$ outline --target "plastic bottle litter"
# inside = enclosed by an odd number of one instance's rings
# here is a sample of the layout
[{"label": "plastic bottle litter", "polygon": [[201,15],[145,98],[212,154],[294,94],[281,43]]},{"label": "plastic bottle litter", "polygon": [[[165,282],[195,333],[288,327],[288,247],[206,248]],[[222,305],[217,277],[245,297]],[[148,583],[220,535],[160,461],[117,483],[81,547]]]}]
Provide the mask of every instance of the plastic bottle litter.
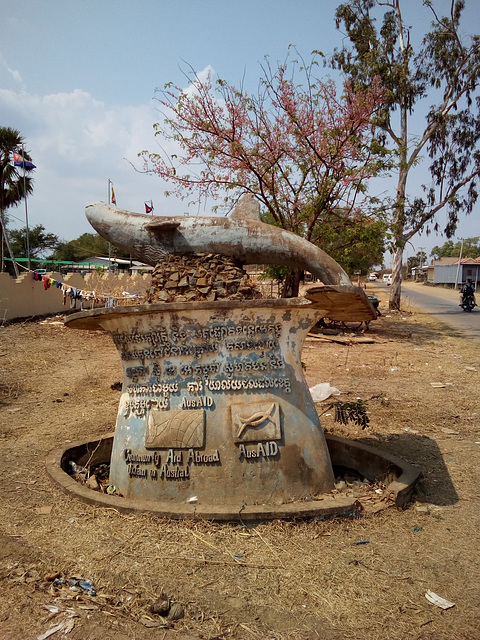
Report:
[{"label": "plastic bottle litter", "polygon": [[89,580],[83,580],[75,578],[69,578],[65,579],[61,578],[56,578],[52,583],[52,587],[59,589],[62,587],[68,587],[70,590],[75,591],[82,590],[86,595],[95,596],[97,593],[96,588],[93,582]]}]

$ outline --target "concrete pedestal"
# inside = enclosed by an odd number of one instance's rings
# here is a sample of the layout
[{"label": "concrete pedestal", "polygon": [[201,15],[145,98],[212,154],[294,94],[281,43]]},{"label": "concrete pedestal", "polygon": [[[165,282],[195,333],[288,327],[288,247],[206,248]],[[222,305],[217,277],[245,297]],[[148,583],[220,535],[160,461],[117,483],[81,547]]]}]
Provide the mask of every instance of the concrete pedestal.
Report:
[{"label": "concrete pedestal", "polygon": [[241,510],[244,505],[279,504],[300,500],[332,490],[334,480],[329,454],[316,410],[302,372],[301,351],[307,332],[319,318],[320,310],[304,299],[185,303],[92,310],[70,316],[65,322],[69,327],[81,329],[102,328],[110,332],[122,359],[124,375],[111,459],[110,483],[126,498],[155,502],[189,503],[201,505],[226,505]]}]

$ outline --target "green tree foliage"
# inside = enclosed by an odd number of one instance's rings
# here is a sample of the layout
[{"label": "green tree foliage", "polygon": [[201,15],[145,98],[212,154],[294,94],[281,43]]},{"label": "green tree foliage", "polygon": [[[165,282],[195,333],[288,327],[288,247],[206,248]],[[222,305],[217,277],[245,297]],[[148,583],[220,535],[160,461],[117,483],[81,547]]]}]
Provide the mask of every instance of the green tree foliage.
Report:
[{"label": "green tree foliage", "polygon": [[[380,211],[376,217],[358,212],[354,218],[346,211],[342,209],[338,209],[324,212],[313,228],[310,240],[322,249],[342,266],[351,277],[357,271],[364,273],[370,271],[372,266],[382,263],[385,250],[386,236],[386,225]],[[265,272],[267,277],[279,280],[284,284],[282,297],[287,297],[287,293],[292,286],[290,282],[291,273],[288,268],[270,266]],[[276,224],[268,214],[263,214],[262,219],[267,223]],[[308,217],[308,204],[304,213]]]},{"label": "green tree foliage", "polygon": [[78,262],[90,257],[99,256],[123,257],[125,254],[112,245],[109,246],[110,243],[97,234],[85,233],[79,237],[68,242],[63,242],[59,243],[55,251],[49,258],[53,260]]},{"label": "green tree foliage", "polygon": [[472,238],[468,238],[463,241],[463,249],[462,246],[462,242],[460,241],[455,242],[451,240],[446,241],[442,246],[434,246],[430,254],[434,259],[438,259],[442,257],[459,257],[461,255],[466,258],[476,258],[480,256],[480,237],[474,237]]},{"label": "green tree foliage", "polygon": [[[0,249],[0,254],[1,270],[4,271],[4,243],[6,244],[12,258],[14,255],[9,245],[9,241],[6,231],[6,218],[5,213],[7,209],[13,206],[17,206],[25,196],[33,191],[33,183],[32,179],[28,174],[31,172],[32,168],[15,167],[13,161],[13,151],[21,150],[24,139],[18,130],[8,127],[0,127],[0,232],[1,236]],[[23,155],[26,160],[30,160],[29,154],[25,151]],[[15,274],[18,275],[18,270],[16,264],[14,263]]]},{"label": "green tree foliage", "polygon": [[407,270],[410,275],[413,268],[425,265],[427,261],[427,255],[424,251],[420,251],[414,256],[408,257],[407,262]]},{"label": "green tree foliage", "polygon": [[380,218],[374,219],[367,215],[359,215],[355,221],[338,211],[333,211],[321,225],[316,225],[312,241],[320,247],[340,264],[350,276],[357,271],[367,273],[374,265],[382,264],[385,247],[386,230],[384,221]]},{"label": "green tree foliage", "polygon": [[[406,243],[421,230],[439,230],[434,216],[442,209],[447,209],[448,222],[444,231],[448,238],[454,234],[459,215],[470,213],[477,199],[477,189],[480,172],[480,98],[479,91],[480,69],[480,39],[479,35],[463,36],[469,24],[460,24],[464,0],[450,0],[450,15],[438,16],[434,3],[428,0],[423,3],[431,12],[432,23],[416,53],[411,40],[413,27],[406,27],[402,15],[400,0],[349,0],[337,6],[336,24],[346,35],[344,48],[335,52],[332,62],[335,67],[344,71],[358,90],[367,87],[379,75],[386,90],[384,108],[376,120],[377,134],[381,142],[389,144],[397,159],[397,186],[395,196],[384,204],[389,207],[393,258],[393,281],[390,294],[390,308],[400,308],[400,281],[403,252]],[[416,193],[408,194],[407,179],[416,169],[423,153],[428,156],[431,182]],[[414,138],[408,134],[408,122],[414,111],[425,107],[427,113],[423,129]],[[409,24],[415,24],[417,19],[411,3],[407,5]],[[376,16],[382,17],[381,27],[377,29]]]},{"label": "green tree foliage", "polygon": [[[45,252],[56,248],[59,242],[58,236],[52,233],[47,233],[43,225],[37,225],[29,229],[28,236],[28,241],[31,258],[38,258],[43,257]],[[24,228],[17,230],[11,230],[8,232],[13,253],[15,257],[27,257],[27,230],[25,226]]]}]

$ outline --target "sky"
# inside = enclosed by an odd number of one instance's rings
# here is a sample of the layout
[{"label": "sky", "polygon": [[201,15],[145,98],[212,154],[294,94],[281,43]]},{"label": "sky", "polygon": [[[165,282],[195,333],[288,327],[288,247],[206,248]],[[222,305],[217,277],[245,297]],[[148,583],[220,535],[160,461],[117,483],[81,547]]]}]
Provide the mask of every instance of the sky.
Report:
[{"label": "sky", "polygon": [[[156,90],[169,82],[187,88],[185,72],[190,67],[200,73],[209,67],[215,75],[253,91],[261,73],[260,66],[267,55],[272,63],[283,61],[293,44],[307,61],[314,49],[329,54],[342,43],[342,34],[335,29],[334,14],[339,1],[320,0],[125,0],[0,0],[0,125],[18,129],[37,168],[34,172],[34,192],[26,201],[30,227],[40,224],[66,242],[92,230],[84,214],[85,206],[91,202],[108,199],[108,180],[112,181],[118,208],[145,213],[144,201],[153,201],[156,215],[198,214],[197,209],[189,209],[185,201],[163,195],[167,186],[156,176],[143,173],[137,154],[143,150],[158,151],[153,125],[161,121]],[[445,237],[423,234],[414,238],[405,252],[408,256],[444,243]],[[475,212],[460,224],[456,238],[480,236],[480,203]],[[427,14],[420,0],[402,0],[404,17],[428,25]],[[476,9],[477,0],[466,0],[466,22],[470,33],[480,33],[480,14]],[[10,226],[15,229],[25,226],[25,205],[9,210]],[[438,9],[448,9],[448,0],[433,0]],[[392,190],[392,184],[375,187],[381,191]],[[333,73],[327,69],[319,68],[322,77]],[[201,209],[201,215],[210,215],[210,209]]]}]

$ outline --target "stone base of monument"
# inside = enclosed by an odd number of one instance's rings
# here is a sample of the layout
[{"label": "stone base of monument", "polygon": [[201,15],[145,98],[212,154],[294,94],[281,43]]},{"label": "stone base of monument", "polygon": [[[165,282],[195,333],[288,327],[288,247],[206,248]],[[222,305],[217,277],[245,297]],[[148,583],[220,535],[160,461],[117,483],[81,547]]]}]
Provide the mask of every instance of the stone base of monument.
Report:
[{"label": "stone base of monument", "polygon": [[[113,440],[72,447],[49,460],[49,472],[77,495],[118,508],[147,510],[169,517],[196,516],[218,520],[279,518],[350,513],[356,500],[333,495],[335,479],[332,463],[357,470],[365,477],[392,484],[392,490],[401,502],[417,475],[402,462],[356,444],[330,438],[328,444],[302,370],[301,353],[305,338],[312,326],[333,307],[360,304],[365,295],[351,287],[330,287],[327,292],[316,292],[312,300],[301,298],[270,300],[182,302],[90,310],[67,317],[66,326],[77,329],[103,329],[111,334],[123,365],[123,383]],[[65,475],[69,462],[90,467],[95,460],[109,463],[109,483],[122,498],[93,494]]]},{"label": "stone base of monument", "polygon": [[[149,512],[160,517],[179,519],[204,519],[227,522],[250,522],[277,519],[350,517],[361,514],[361,507],[356,497],[329,493],[306,500],[294,501],[283,504],[244,504],[240,508],[203,501],[175,503],[159,500],[153,502],[110,495],[89,489],[71,476],[72,462],[79,467],[107,464],[111,461],[113,438],[111,434],[100,440],[87,443],[79,443],[66,449],[58,449],[51,452],[46,463],[47,472],[53,480],[65,490],[79,499],[99,507],[112,508],[122,512]],[[396,456],[352,440],[326,434],[326,441],[334,471],[338,468],[353,470],[371,482],[381,482],[386,485],[386,492],[390,499],[383,503],[384,507],[391,506],[404,507],[410,500],[415,485],[421,476],[421,471]]]}]

